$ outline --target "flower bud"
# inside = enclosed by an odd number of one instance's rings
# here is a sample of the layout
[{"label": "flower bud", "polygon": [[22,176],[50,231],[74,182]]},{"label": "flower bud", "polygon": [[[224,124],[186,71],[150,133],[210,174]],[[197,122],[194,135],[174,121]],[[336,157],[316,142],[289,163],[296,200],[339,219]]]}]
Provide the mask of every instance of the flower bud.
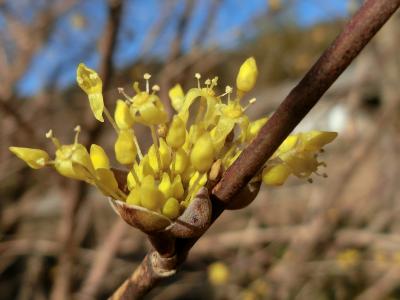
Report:
[{"label": "flower bud", "polygon": [[177,199],[181,199],[182,198],[184,194],[184,190],[182,182],[180,175],[176,175],[172,183],[172,196]]},{"label": "flower bud", "polygon": [[119,163],[124,164],[132,164],[135,162],[137,151],[136,146],[134,142],[133,133],[129,130],[120,130],[117,140],[114,147],[116,158]]},{"label": "flower bud", "polygon": [[175,115],[172,121],[167,135],[166,140],[169,146],[175,150],[181,147],[185,143],[186,139],[186,129],[185,124],[181,118],[177,115]]},{"label": "flower bud", "polygon": [[134,121],[133,117],[132,117],[127,103],[121,100],[117,100],[114,116],[115,121],[119,129],[128,129],[132,127],[134,123]]},{"label": "flower bud", "polygon": [[93,165],[95,169],[101,169],[99,168],[108,169],[110,168],[109,160],[103,148],[100,146],[96,144],[92,144],[90,148],[90,157]]},{"label": "flower bud", "polygon": [[241,66],[239,72],[237,76],[236,81],[237,89],[243,93],[249,92],[249,91],[253,89],[254,85],[255,85],[258,74],[258,71],[256,63],[254,57],[249,57]]},{"label": "flower bud", "polygon": [[199,138],[194,145],[190,155],[190,159],[192,164],[196,170],[202,173],[208,171],[213,163],[214,159],[214,150],[212,141],[209,133],[205,132]]},{"label": "flower bud", "polygon": [[177,199],[173,198],[169,198],[165,203],[162,209],[162,211],[163,215],[164,215],[170,219],[174,219],[178,217],[180,213],[180,205]]},{"label": "flower bud", "polygon": [[168,199],[172,194],[172,187],[170,178],[168,174],[169,173],[163,173],[161,181],[158,187],[159,189],[163,194],[166,199]]},{"label": "flower bud", "polygon": [[150,210],[156,211],[160,209],[162,206],[164,202],[164,198],[163,194],[159,191],[157,187],[155,186],[154,177],[150,175],[147,175],[142,181],[140,189],[140,193],[141,205],[146,208]]},{"label": "flower bud", "polygon": [[127,198],[126,201],[127,204],[132,205],[140,206],[142,205],[141,202],[140,192],[140,188],[135,188],[133,189],[132,189]]},{"label": "flower bud", "polygon": [[19,147],[9,147],[9,150],[19,158],[26,162],[28,166],[34,169],[39,169],[45,166],[46,164],[49,160],[49,155],[44,151],[40,149],[27,148]]},{"label": "flower bud", "polygon": [[186,152],[186,151],[182,149],[178,149],[175,154],[175,158],[173,163],[174,165],[174,172],[177,174],[181,174],[187,169],[189,162],[189,156]]}]

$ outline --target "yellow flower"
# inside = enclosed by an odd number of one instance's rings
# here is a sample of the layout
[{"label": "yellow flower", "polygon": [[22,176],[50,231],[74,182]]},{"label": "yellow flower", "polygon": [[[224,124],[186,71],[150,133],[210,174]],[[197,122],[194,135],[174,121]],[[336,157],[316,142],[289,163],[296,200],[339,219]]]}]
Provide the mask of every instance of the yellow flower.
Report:
[{"label": "yellow flower", "polygon": [[78,84],[81,88],[88,96],[91,109],[96,119],[102,122],[105,122],[102,115],[104,110],[104,103],[102,93],[102,80],[95,71],[89,68],[82,63],[79,63],[77,70],[77,75],[76,79]]},{"label": "yellow flower", "polygon": [[224,263],[220,262],[216,262],[211,264],[208,268],[208,278],[210,282],[214,285],[223,285],[229,282],[230,271],[229,268]]},{"label": "yellow flower", "polygon": [[270,185],[274,186],[281,185],[285,182],[289,175],[292,174],[300,178],[309,178],[314,173],[318,175],[318,168],[325,165],[324,163],[318,161],[318,154],[322,148],[322,147],[336,139],[337,133],[333,132],[310,131],[306,133],[301,133],[288,136],[273,156],[273,160],[271,162],[267,162],[266,167],[263,172],[263,181],[266,185]]},{"label": "yellow flower", "polygon": [[[219,95],[217,90],[218,78],[206,79],[202,87],[201,74],[196,74],[197,86],[185,92],[178,83],[169,92],[170,103],[176,112],[170,119],[158,94],[159,88],[156,84],[150,88],[150,74],[144,74],[145,90],[140,90],[138,81],[133,84],[135,95],[131,97],[121,88],[117,89],[125,99],[117,100],[113,117],[104,105],[102,93],[102,81],[95,71],[80,63],[77,69],[77,82],[89,98],[90,106],[97,120],[103,121],[103,111],[116,133],[114,148],[116,161],[126,169],[126,178],[120,178],[124,173],[113,168],[105,151],[100,145],[92,144],[89,151],[78,142],[79,126],[73,144],[64,145],[49,132],[47,136],[56,145],[55,158],[51,160],[45,151],[37,149],[10,147],[10,151],[23,160],[32,168],[53,167],[63,176],[84,181],[96,186],[103,194],[113,199],[113,202],[123,202],[124,208],[134,210],[136,219],[130,223],[146,232],[146,228],[164,228],[181,215],[194,199],[199,190],[206,186],[210,187],[216,179],[216,171],[211,169],[218,163],[218,173],[229,167],[240,155],[243,150],[255,137],[268,119],[265,117],[251,122],[245,111],[256,99],[250,99],[246,105],[241,105],[242,97],[254,87],[258,73],[254,58],[249,58],[241,66],[236,79],[237,90],[235,98],[231,99],[234,89],[227,85],[223,94]],[[318,174],[319,167],[326,165],[316,159],[322,148],[333,140],[337,134],[333,132],[310,131],[289,136],[265,165],[260,176],[266,184],[274,186],[281,185],[292,175],[302,178],[309,178],[313,173]],[[133,127],[144,125],[150,133],[152,143],[143,153]]]}]

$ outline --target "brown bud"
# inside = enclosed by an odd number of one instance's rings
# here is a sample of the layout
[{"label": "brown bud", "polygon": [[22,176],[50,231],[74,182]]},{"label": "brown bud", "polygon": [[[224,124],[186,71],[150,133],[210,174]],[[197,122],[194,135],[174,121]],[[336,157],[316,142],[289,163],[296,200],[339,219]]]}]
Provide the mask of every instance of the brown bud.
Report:
[{"label": "brown bud", "polygon": [[139,229],[145,233],[150,234],[161,231],[170,225],[171,225],[172,221],[166,217],[158,213],[139,206],[133,205],[129,205],[119,200],[115,200],[110,198],[110,203],[113,208],[116,212],[125,222],[134,227]]},{"label": "brown bud", "polygon": [[253,178],[240,192],[233,197],[227,206],[226,209],[230,210],[234,210],[241,209],[249,205],[256,197],[260,189],[261,181],[259,178]]},{"label": "brown bud", "polygon": [[211,217],[212,207],[207,188],[203,187],[199,191],[193,199],[189,205],[180,217],[172,224],[167,228],[171,235],[178,238],[190,238],[199,236],[204,233],[209,226],[211,221]]}]

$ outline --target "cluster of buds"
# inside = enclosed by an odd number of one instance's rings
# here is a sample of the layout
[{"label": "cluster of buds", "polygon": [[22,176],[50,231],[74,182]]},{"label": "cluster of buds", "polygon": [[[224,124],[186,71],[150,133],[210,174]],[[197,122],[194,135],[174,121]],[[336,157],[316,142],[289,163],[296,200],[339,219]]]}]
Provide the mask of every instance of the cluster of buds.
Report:
[{"label": "cluster of buds", "polygon": [[[50,130],[46,135],[54,144],[56,148],[54,160],[43,150],[30,148],[10,147],[11,151],[31,167],[37,169],[47,166],[52,166],[63,176],[84,181],[97,187],[102,193],[110,198],[112,206],[130,224],[148,233],[155,232],[169,228],[176,231],[177,224],[199,222],[198,227],[206,227],[211,215],[208,191],[215,184],[222,172],[234,162],[243,150],[254,138],[263,125],[269,120],[265,117],[251,122],[245,113],[247,108],[257,100],[251,98],[246,105],[242,105],[243,97],[254,88],[258,72],[254,58],[249,58],[241,66],[236,79],[236,91],[228,85],[221,96],[216,93],[218,78],[207,79],[202,83],[200,74],[196,74],[197,87],[190,89],[185,93],[179,84],[173,87],[169,92],[170,103],[175,112],[170,120],[162,102],[157,94],[159,88],[156,84],[150,88],[150,74],[144,74],[145,88],[141,91],[139,82],[133,83],[134,96],[129,95],[122,89],[118,89],[123,99],[117,100],[113,118],[103,103],[102,80],[95,71],[80,63],[77,69],[77,83],[88,96],[91,109],[97,121],[104,122],[103,115],[107,118],[116,131],[116,140],[114,145],[115,159],[123,166],[123,170],[112,168],[108,156],[101,146],[95,144],[91,145],[89,151],[78,141],[80,126],[75,127],[76,134],[74,144],[62,145]],[[317,155],[325,144],[329,143],[336,137],[336,133],[312,131],[289,136],[252,182],[256,182],[256,193],[262,178],[266,185],[282,185],[290,174],[309,179],[313,173],[318,174],[318,167],[325,164],[317,161]],[[148,128],[153,144],[144,152],[137,139],[134,128],[139,124]],[[187,209],[194,205],[202,212],[202,216],[193,216]]]}]

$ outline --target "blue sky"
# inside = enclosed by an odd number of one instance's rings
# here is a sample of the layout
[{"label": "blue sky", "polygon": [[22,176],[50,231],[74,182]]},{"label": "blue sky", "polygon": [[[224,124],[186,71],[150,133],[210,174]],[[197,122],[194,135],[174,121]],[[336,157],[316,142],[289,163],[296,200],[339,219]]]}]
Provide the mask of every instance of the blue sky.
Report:
[{"label": "blue sky", "polygon": [[[66,88],[74,82],[77,63],[83,62],[96,69],[98,62],[98,55],[96,51],[96,43],[103,31],[107,16],[106,0],[84,0],[75,5],[67,14],[58,20],[49,40],[35,57],[26,73],[18,84],[18,91],[23,96],[30,96],[45,88],[54,85],[59,88]],[[142,54],[143,44],[154,23],[160,18],[160,11],[165,10],[165,3],[170,0],[126,0],[123,12],[121,29],[117,45],[114,61],[117,68],[122,68],[128,66],[138,59],[143,57],[152,58],[156,57],[162,59],[167,54],[178,20],[177,15],[184,10],[183,0],[177,0],[173,8],[173,14],[156,44],[147,52]],[[267,0],[223,0],[205,45],[215,44],[223,48],[234,48],[241,40],[234,34],[239,31],[245,36],[254,33],[251,27],[251,21],[267,12]],[[346,0],[299,0],[291,7],[290,16],[301,26],[310,26],[317,22],[346,16]],[[188,51],[206,16],[205,11],[212,0],[201,0],[196,2],[196,7],[184,37],[183,51]],[[8,0],[10,7],[18,17],[29,23],[36,13],[43,6],[44,0]],[[0,29],[4,29],[4,21],[0,16]]]}]

